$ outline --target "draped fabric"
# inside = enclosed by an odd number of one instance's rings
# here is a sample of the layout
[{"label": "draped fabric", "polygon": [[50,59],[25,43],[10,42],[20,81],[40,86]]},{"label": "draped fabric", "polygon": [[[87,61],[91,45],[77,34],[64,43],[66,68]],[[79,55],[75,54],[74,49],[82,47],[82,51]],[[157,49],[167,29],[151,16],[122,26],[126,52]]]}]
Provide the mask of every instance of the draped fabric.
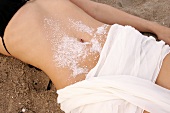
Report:
[{"label": "draped fabric", "polygon": [[170,47],[162,41],[157,42],[153,37],[144,36],[139,32],[133,28],[129,26],[123,26],[116,24],[111,27],[111,28],[108,34],[107,39],[101,53],[99,60],[97,64],[88,74],[85,80],[69,86],[63,89],[57,91],[58,95],[58,101],[61,105],[61,109],[67,113],[141,113],[145,110],[154,113],[170,113],[170,90],[166,89],[155,84],[156,79],[158,75],[164,58],[170,51]]}]

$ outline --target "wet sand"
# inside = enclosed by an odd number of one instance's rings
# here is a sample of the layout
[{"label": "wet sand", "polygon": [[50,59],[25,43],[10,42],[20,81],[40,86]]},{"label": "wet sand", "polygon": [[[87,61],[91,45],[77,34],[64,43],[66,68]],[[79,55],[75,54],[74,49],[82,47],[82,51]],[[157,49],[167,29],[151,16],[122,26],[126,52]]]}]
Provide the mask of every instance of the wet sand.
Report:
[{"label": "wet sand", "polygon": [[[0,113],[63,113],[60,109],[58,104],[56,103],[57,101],[57,96],[56,91],[53,85],[50,86],[49,81],[50,81],[48,77],[43,72],[20,61],[16,59],[11,57],[7,57],[0,54]],[[93,1],[105,3],[120,9],[124,11],[140,17],[151,21],[154,21],[165,26],[170,27],[170,1],[168,0],[95,0]]]}]

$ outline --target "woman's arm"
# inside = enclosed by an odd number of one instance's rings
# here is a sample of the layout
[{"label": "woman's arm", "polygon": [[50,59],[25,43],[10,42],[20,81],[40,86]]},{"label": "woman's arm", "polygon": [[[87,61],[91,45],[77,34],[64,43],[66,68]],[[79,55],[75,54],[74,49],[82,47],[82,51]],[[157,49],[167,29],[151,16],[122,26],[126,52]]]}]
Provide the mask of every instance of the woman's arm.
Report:
[{"label": "woman's arm", "polygon": [[69,0],[78,6],[95,19],[108,24],[115,24],[115,23],[123,25],[129,25],[134,27],[138,30],[142,32],[150,32],[156,34],[160,40],[163,40],[169,44],[170,44],[170,29],[166,27],[164,27],[160,25],[155,22],[152,22],[127,13],[110,6],[105,4],[99,3],[94,2],[89,0]]}]

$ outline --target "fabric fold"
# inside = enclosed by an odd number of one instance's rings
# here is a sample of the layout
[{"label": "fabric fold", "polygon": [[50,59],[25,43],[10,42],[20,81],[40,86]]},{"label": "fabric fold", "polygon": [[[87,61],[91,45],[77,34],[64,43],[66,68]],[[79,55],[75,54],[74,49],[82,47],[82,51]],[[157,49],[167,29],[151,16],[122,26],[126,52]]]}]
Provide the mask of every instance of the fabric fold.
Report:
[{"label": "fabric fold", "polygon": [[170,113],[170,90],[166,89],[155,84],[157,78],[162,65],[163,60],[170,51],[170,47],[162,41],[157,42],[153,37],[144,36],[137,30],[130,26],[122,26],[115,23],[110,29],[105,43],[101,52],[99,60],[97,64],[87,75],[86,80],[76,83],[65,88],[57,91],[58,95],[58,101],[61,105],[61,109],[67,113],[141,113],[145,110],[151,113]]},{"label": "fabric fold", "polygon": [[[119,101],[125,100],[130,104],[134,105],[143,109],[147,109],[149,112],[154,113],[169,113],[170,111],[170,91],[155,84],[147,80],[131,76],[125,75],[104,75],[106,76],[95,77],[75,84],[67,87],[66,89],[60,90],[56,93],[63,96],[59,97],[61,96],[58,97],[58,102],[64,104],[61,104],[61,109],[67,109],[66,113],[71,113],[72,109],[75,109],[84,106],[96,103],[101,103],[112,100],[112,101],[117,100],[121,100]],[[128,108],[122,108],[127,110],[130,108],[126,107]],[[132,113],[130,109],[128,112],[130,113],[131,112]],[[93,109],[89,109],[92,110],[93,113]],[[113,112],[108,112],[111,113]],[[138,112],[133,112],[136,113]]]}]

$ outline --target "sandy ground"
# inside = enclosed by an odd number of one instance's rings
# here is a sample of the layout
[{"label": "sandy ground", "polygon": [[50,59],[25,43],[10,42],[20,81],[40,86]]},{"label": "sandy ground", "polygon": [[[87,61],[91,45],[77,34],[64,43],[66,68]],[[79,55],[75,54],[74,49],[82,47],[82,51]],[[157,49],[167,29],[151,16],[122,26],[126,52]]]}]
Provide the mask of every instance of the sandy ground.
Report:
[{"label": "sandy ground", "polygon": [[[41,71],[34,68],[32,68],[17,59],[0,55],[0,113],[64,113],[59,109],[59,105],[56,104],[57,96],[56,91],[53,85],[49,89],[48,87],[50,79]],[[166,26],[170,27],[170,0],[93,0],[95,1],[105,3],[113,6],[120,9],[137,16],[144,18],[148,20],[154,21]]]}]

